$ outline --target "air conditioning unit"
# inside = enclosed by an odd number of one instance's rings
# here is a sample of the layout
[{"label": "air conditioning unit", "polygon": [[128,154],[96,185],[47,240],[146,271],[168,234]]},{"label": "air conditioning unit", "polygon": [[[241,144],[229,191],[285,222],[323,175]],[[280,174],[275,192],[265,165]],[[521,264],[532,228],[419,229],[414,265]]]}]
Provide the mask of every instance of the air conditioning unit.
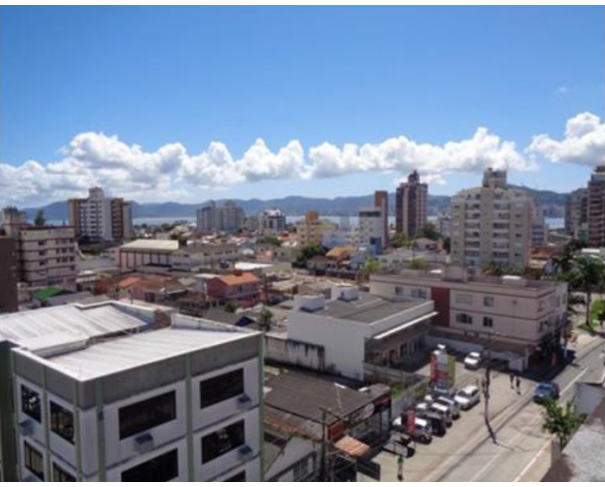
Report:
[{"label": "air conditioning unit", "polygon": [[19,432],[21,436],[26,437],[33,435],[34,431],[34,422],[30,418],[19,423]]},{"label": "air conditioning unit", "polygon": [[149,433],[145,433],[136,437],[134,441],[134,446],[135,450],[139,453],[145,453],[153,450],[154,446],[154,441],[153,436]]},{"label": "air conditioning unit", "polygon": [[248,408],[252,403],[252,399],[247,395],[245,394],[241,394],[237,399],[237,404],[239,408],[244,409]]},{"label": "air conditioning unit", "polygon": [[252,456],[253,452],[252,448],[247,445],[243,445],[237,450],[238,454],[238,458],[243,461],[247,460]]}]

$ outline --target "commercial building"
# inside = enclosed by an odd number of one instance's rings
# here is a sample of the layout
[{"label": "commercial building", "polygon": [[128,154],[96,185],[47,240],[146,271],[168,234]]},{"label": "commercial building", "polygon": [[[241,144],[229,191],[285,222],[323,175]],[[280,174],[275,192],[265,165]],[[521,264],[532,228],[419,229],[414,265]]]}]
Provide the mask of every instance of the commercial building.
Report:
[{"label": "commercial building", "polygon": [[70,225],[74,227],[77,238],[87,237],[92,241],[121,242],[129,239],[133,236],[132,217],[132,208],[130,203],[125,201],[121,198],[112,198],[106,197],[102,188],[90,188],[88,198],[68,199],[68,214]]},{"label": "commercial building", "polygon": [[0,235],[0,281],[2,288],[0,292],[0,313],[14,312],[18,310],[18,291],[17,287],[18,279],[17,258],[14,240],[9,237]]},{"label": "commercial building", "polygon": [[372,207],[370,208],[363,208],[359,210],[359,226],[357,235],[358,239],[357,244],[364,247],[370,248],[373,254],[381,254],[386,246],[385,236],[387,233],[387,228],[385,228],[385,220],[383,210],[379,207]]},{"label": "commercial building", "polygon": [[113,302],[87,306],[71,305],[0,316],[0,426],[2,446],[0,481],[262,481],[262,439],[261,416],[263,369],[261,334],[200,319]]},{"label": "commercial building", "polygon": [[588,190],[585,188],[581,188],[572,192],[571,192],[566,201],[565,214],[565,230],[567,234],[578,240],[586,242],[588,238]]},{"label": "commercial building", "polygon": [[245,214],[243,209],[231,201],[225,202],[222,206],[218,206],[214,201],[211,201],[203,207],[197,210],[197,231],[200,235],[216,233],[238,233],[244,228],[245,220]]},{"label": "commercial building", "polygon": [[428,324],[435,315],[433,302],[427,299],[416,298],[400,299],[387,298],[360,292],[353,286],[335,286],[330,300],[326,300],[324,295],[299,295],[295,297],[294,309],[289,313],[287,334],[289,339],[323,347],[325,351],[325,366],[328,371],[358,380],[364,380],[366,364],[396,367],[416,359],[424,354],[428,329]]},{"label": "commercial building", "polygon": [[452,232],[451,253],[452,263],[461,264],[473,269],[480,269],[491,264],[506,268],[523,268],[528,264],[531,241],[533,201],[525,192],[507,186],[506,171],[487,169],[484,173],[482,187],[460,191],[452,200]]},{"label": "commercial building", "polygon": [[172,266],[173,260],[173,255],[180,247],[179,242],[174,240],[165,240],[139,239],[123,245],[115,253],[116,265],[123,269],[136,269],[145,266],[155,266],[168,267]]},{"label": "commercial building", "polygon": [[596,168],[588,184],[588,245],[592,247],[601,247],[605,246],[605,165],[601,165]]},{"label": "commercial building", "polygon": [[209,300],[217,304],[223,305],[230,301],[232,301],[243,307],[252,307],[259,303],[261,299],[261,280],[253,274],[249,272],[236,271],[232,274],[226,275],[219,275],[207,280],[205,284],[205,291]]},{"label": "commercial building", "polygon": [[463,267],[451,266],[445,269],[428,272],[405,270],[396,275],[374,274],[370,276],[370,293],[390,299],[407,298],[420,298],[433,300],[437,314],[432,323],[432,334],[439,336],[441,340],[450,340],[458,348],[482,349],[489,346],[492,350],[512,352],[517,356],[527,360],[536,353],[556,349],[564,339],[567,323],[567,283],[530,280],[515,276],[493,277],[471,276]]},{"label": "commercial building", "polygon": [[7,208],[4,210],[5,228],[6,234],[13,239],[15,243],[18,275],[20,280],[32,287],[42,287],[53,286],[72,291],[76,290],[76,277],[77,273],[75,261],[76,246],[74,228],[69,226],[27,226],[26,215],[15,208]]},{"label": "commercial building", "polygon": [[278,209],[268,209],[259,215],[259,229],[262,234],[267,235],[278,235],[284,232],[286,228],[286,216],[284,212]]},{"label": "commercial building", "polygon": [[232,244],[216,244],[194,243],[180,248],[172,253],[172,265],[175,269],[189,271],[195,271],[201,268],[226,268],[230,266],[239,259],[240,255],[238,247]]},{"label": "commercial building", "polygon": [[316,245],[322,243],[324,232],[337,230],[337,225],[329,221],[321,220],[318,213],[314,211],[306,212],[305,218],[297,223],[296,228],[296,238],[299,246],[303,247],[309,245]]},{"label": "commercial building", "polygon": [[396,191],[396,232],[404,235],[410,238],[415,238],[419,230],[426,224],[428,215],[428,184],[420,182],[420,177],[417,171],[413,171],[408,177],[407,182],[400,184]]}]

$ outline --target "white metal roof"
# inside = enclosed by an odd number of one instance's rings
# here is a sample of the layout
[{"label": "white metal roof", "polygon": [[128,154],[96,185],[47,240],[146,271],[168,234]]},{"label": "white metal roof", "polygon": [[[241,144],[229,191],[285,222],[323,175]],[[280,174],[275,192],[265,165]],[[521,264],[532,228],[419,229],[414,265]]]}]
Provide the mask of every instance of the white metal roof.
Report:
[{"label": "white metal roof", "polygon": [[233,331],[233,329],[200,329],[166,328],[158,330],[144,332],[90,345],[83,349],[51,357],[46,360],[54,368],[81,381],[89,380],[161,360],[230,341],[237,340],[250,335],[249,333]]},{"label": "white metal roof", "polygon": [[139,239],[122,246],[121,249],[139,250],[154,251],[152,250],[161,251],[175,251],[179,249],[179,242],[175,240],[163,240],[143,239]]}]

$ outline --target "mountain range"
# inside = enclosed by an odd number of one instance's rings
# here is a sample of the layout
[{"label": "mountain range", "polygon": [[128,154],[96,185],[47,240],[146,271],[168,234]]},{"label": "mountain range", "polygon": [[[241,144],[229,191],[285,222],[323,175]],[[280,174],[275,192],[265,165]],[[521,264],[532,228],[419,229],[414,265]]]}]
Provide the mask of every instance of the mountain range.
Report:
[{"label": "mountain range", "polygon": [[[290,216],[299,216],[310,210],[318,211],[321,215],[332,216],[357,215],[359,208],[373,206],[374,195],[358,196],[327,198],[316,198],[297,196],[266,200],[254,199],[245,200],[239,199],[231,199],[238,205],[242,207],[247,214],[251,215],[259,213],[268,208],[279,208]],[[189,204],[173,202],[157,203],[143,203],[133,202],[133,218],[159,217],[168,218],[174,218],[195,217],[197,209],[208,203]],[[546,216],[558,218],[564,216],[564,207],[567,195],[553,191],[539,190],[523,187],[526,191],[540,203]],[[67,201],[59,201],[40,208],[29,208],[25,209],[29,219],[33,219],[38,210],[42,209],[47,220],[53,222],[67,221]],[[429,195],[429,215],[435,215],[448,210],[451,198],[449,196]],[[390,215],[394,215],[395,201],[395,193],[389,193],[389,200]],[[215,200],[219,205],[227,200]]]}]

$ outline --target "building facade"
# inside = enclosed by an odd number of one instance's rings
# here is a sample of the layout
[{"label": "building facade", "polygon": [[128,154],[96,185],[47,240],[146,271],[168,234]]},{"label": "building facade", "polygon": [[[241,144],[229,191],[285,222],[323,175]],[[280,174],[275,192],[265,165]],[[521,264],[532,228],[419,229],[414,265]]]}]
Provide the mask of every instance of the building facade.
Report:
[{"label": "building facade", "polygon": [[122,269],[136,269],[147,266],[171,267],[173,264],[173,255],[180,247],[179,242],[174,240],[163,240],[139,239],[123,245],[115,253],[115,264]]},{"label": "building facade", "polygon": [[284,212],[278,209],[266,209],[259,217],[259,232],[265,235],[278,235],[284,232],[286,228],[286,216]]},{"label": "building facade", "polygon": [[408,176],[407,182],[400,184],[396,192],[396,232],[404,235],[410,238],[415,238],[419,230],[426,224],[428,216],[428,185],[420,182],[419,172],[415,171]]},{"label": "building facade", "polygon": [[[170,316],[143,308],[114,303],[104,303],[91,308],[63,307],[53,313],[82,326],[64,327],[60,336],[38,336],[35,341],[16,338],[10,351],[15,415],[7,414],[13,419],[17,464],[17,479],[7,477],[2,480],[40,481],[262,481],[262,439],[261,416],[263,364],[261,334],[178,314]],[[18,321],[27,326],[28,315],[6,324],[16,335],[20,334]],[[122,334],[101,333],[112,326],[125,328]],[[95,329],[93,338],[82,336],[92,323]],[[59,326],[52,320],[49,326]]]},{"label": "building facade", "polygon": [[452,200],[452,232],[451,253],[452,263],[464,265],[472,269],[479,269],[492,264],[502,267],[523,268],[528,264],[531,244],[533,201],[525,192],[508,187],[506,179],[506,172],[489,169],[485,171],[481,187],[461,191]]},{"label": "building facade", "polygon": [[296,238],[299,246],[303,247],[309,245],[316,245],[322,243],[324,232],[337,230],[337,225],[329,221],[321,220],[318,213],[314,211],[306,212],[305,218],[297,223],[296,228]]},{"label": "building facade", "polygon": [[359,224],[357,238],[358,238],[357,245],[367,247],[371,249],[372,253],[377,254],[381,254],[386,246],[385,236],[387,233],[383,211],[380,207],[371,207],[369,208],[363,208],[359,210]]},{"label": "building facade", "polygon": [[172,253],[172,265],[175,269],[188,271],[200,268],[213,268],[228,267],[238,260],[240,255],[238,247],[232,244],[213,244],[193,243],[193,244],[183,247]]},{"label": "building facade", "polygon": [[15,247],[15,242],[12,238],[5,236],[0,236],[0,281],[2,288],[0,292],[0,313],[14,312],[19,310],[17,282],[18,284],[17,253]]},{"label": "building facade", "polygon": [[256,276],[249,272],[236,271],[236,273],[228,275],[220,275],[208,280],[205,286],[205,291],[209,300],[217,304],[224,304],[231,301],[243,307],[252,307],[259,303],[261,299],[261,280]]},{"label": "building facade", "polygon": [[389,245],[389,226],[388,222],[389,210],[389,196],[387,191],[375,191],[375,197],[374,206],[380,209],[383,219],[382,226],[384,230],[382,235],[383,249],[386,249]]},{"label": "building facade", "polygon": [[586,242],[588,238],[588,190],[585,188],[581,188],[572,192],[571,192],[566,201],[565,214],[565,229],[566,233],[574,238],[574,239]]},{"label": "building facade", "polygon": [[601,165],[596,168],[588,184],[588,244],[592,247],[601,247],[605,246],[605,165]]},{"label": "building facade", "polygon": [[230,201],[225,202],[222,206],[217,205],[213,200],[203,207],[197,210],[197,231],[200,235],[216,233],[238,233],[245,227],[245,214],[243,208],[237,206],[234,202]]},{"label": "building facade", "polygon": [[132,215],[132,208],[130,203],[125,201],[121,198],[112,198],[106,197],[102,188],[90,188],[88,198],[72,199],[68,200],[68,214],[70,225],[74,227],[77,238],[87,237],[92,241],[121,242],[129,239],[133,236]]}]

